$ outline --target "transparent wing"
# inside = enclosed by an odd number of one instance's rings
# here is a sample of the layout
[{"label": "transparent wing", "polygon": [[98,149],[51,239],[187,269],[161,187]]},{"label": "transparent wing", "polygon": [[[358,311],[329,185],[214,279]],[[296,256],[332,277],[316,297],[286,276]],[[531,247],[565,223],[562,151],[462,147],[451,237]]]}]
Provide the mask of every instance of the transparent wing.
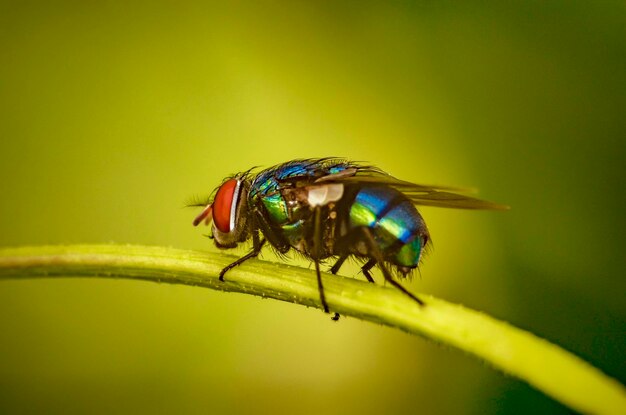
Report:
[{"label": "transparent wing", "polygon": [[355,166],[335,174],[330,174],[317,179],[314,183],[350,183],[373,184],[384,184],[395,188],[403,193],[416,205],[420,205],[451,208],[469,209],[509,210],[508,206],[491,202],[460,194],[461,193],[475,192],[475,190],[442,186],[437,186],[421,185],[408,182],[395,178],[374,167]]},{"label": "transparent wing", "polygon": [[469,209],[509,210],[509,206],[495,203],[464,195],[440,190],[433,189],[427,192],[420,191],[416,192],[409,190],[404,190],[403,193],[408,196],[411,201],[417,205],[421,205],[452,208]]}]

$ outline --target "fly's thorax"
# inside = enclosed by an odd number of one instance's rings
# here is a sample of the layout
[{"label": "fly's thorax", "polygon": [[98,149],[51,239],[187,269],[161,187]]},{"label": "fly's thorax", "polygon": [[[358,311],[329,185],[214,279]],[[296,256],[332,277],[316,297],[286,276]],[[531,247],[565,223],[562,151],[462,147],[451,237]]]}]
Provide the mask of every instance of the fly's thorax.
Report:
[{"label": "fly's thorax", "polygon": [[337,215],[336,206],[343,196],[344,185],[332,183],[300,185],[294,184],[285,186],[279,190],[269,192],[263,195],[253,195],[251,203],[262,206],[266,218],[276,232],[281,235],[275,235],[300,252],[308,255],[313,242],[315,219],[315,211],[319,208],[323,243],[322,253],[327,256],[332,254]]},{"label": "fly's thorax", "polygon": [[294,225],[304,220],[309,220],[312,215],[314,208],[332,205],[343,196],[343,185],[334,184],[288,187],[265,194],[261,196],[257,194],[252,196],[253,200],[252,203],[261,203],[266,211],[268,220],[273,224],[282,227],[293,228]]},{"label": "fly's thorax", "polygon": [[239,243],[243,242],[250,238],[248,203],[248,195],[250,187],[249,181],[243,179],[233,178],[224,182],[217,192],[213,202],[213,222],[212,231],[215,243],[218,248],[233,248]]}]

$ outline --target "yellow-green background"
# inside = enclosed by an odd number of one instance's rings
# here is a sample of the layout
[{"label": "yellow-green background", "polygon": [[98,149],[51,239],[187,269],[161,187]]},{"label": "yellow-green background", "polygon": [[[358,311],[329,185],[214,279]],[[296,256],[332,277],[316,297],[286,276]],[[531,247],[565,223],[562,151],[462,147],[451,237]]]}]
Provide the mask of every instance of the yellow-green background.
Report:
[{"label": "yellow-green background", "polygon": [[[181,208],[192,194],[208,194],[226,175],[257,165],[267,166],[294,158],[335,155],[372,162],[404,179],[416,182],[479,187],[484,198],[512,205],[511,212],[473,212],[423,208],[435,245],[410,288],[480,309],[554,341],[624,382],[626,378],[624,215],[626,72],[626,8],[623,2],[542,1],[406,2],[191,2],[2,2],[0,7],[0,245],[115,242],[207,250],[215,249],[190,222],[197,211]],[[402,333],[347,318],[333,324],[320,310],[196,288],[124,281],[93,280],[17,281],[0,283],[0,413],[302,413],[331,414],[565,412],[564,408],[522,383],[506,377],[460,353]],[[358,277],[354,267],[344,273]]]}]

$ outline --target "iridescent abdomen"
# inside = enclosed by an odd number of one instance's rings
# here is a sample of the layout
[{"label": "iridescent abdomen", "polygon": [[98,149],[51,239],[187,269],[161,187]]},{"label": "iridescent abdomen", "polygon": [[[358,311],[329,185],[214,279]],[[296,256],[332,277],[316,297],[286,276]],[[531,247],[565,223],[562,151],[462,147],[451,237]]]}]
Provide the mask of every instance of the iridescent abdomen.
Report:
[{"label": "iridescent abdomen", "polygon": [[[421,216],[410,200],[400,192],[390,187],[384,186],[371,186],[359,188],[350,206],[348,223],[351,230],[361,227],[370,228],[377,244],[386,260],[398,266],[401,272],[406,273],[408,269],[415,268],[418,264],[425,245],[427,244],[429,236],[426,226]],[[362,244],[356,248],[359,254],[367,255]]]}]

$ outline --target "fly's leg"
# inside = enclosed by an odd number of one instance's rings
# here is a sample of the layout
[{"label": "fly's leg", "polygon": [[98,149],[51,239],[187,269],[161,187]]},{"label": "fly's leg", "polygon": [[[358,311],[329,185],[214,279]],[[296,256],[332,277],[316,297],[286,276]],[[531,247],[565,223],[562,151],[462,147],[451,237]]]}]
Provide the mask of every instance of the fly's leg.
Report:
[{"label": "fly's leg", "polygon": [[263,205],[253,210],[257,223],[258,229],[263,235],[273,248],[275,248],[279,253],[284,254],[288,252],[290,248],[289,242],[281,233],[276,231],[272,226],[267,218],[267,212]]},{"label": "fly's leg", "polygon": [[[377,264],[375,259],[370,259],[367,263],[363,265],[361,269],[367,280],[372,283],[376,283],[375,282],[371,275],[369,271],[373,267]],[[340,268],[348,257],[350,254],[341,254],[337,261],[329,271],[333,274],[337,274]],[[348,234],[345,238],[352,238],[347,240],[349,241],[357,237],[358,239],[358,230],[354,230]]]},{"label": "fly's leg", "polygon": [[326,302],[321,275],[319,261],[320,256],[321,235],[321,210],[319,207],[315,209],[315,213],[313,251],[313,257],[315,264],[316,273],[317,277],[318,287],[321,302],[325,313],[329,313],[328,306]]},{"label": "fly's leg", "polygon": [[[314,235],[313,246],[313,257],[315,264],[320,299],[325,313],[329,313],[329,309],[326,300],[321,276],[320,263],[319,265],[321,254],[320,249],[322,244],[321,231],[321,208],[317,207],[315,210]],[[336,322],[340,317],[338,313],[334,313],[334,316],[330,318]]]},{"label": "fly's leg", "polygon": [[238,259],[221,270],[219,277],[220,281],[224,282],[224,276],[226,272],[235,267],[250,259],[258,256],[262,248],[265,243],[265,239],[260,239],[257,230],[253,234],[253,248],[249,253]]},{"label": "fly's leg", "polygon": [[348,255],[341,255],[340,257],[335,264],[331,267],[330,272],[335,275],[336,274],[337,274],[340,268],[345,261],[347,259]]},{"label": "fly's leg", "polygon": [[[340,257],[335,264],[331,267],[330,272],[335,275],[339,270],[342,265],[345,261],[347,259],[348,255],[344,254],[340,256]],[[334,321],[337,321],[340,317],[339,313],[335,313],[333,317],[330,318]]]},{"label": "fly's leg", "polygon": [[[375,261],[380,267],[384,276],[385,280],[398,289],[410,297],[423,307],[424,302],[410,292],[394,279],[387,268],[384,263],[384,259],[382,253],[375,240],[369,228],[363,228],[363,233],[369,246],[371,253],[374,257]],[[367,266],[371,260],[365,265]]]},{"label": "fly's leg", "polygon": [[369,271],[376,265],[376,260],[374,259],[370,259],[361,269],[367,280],[371,283],[375,283],[374,279]]}]

